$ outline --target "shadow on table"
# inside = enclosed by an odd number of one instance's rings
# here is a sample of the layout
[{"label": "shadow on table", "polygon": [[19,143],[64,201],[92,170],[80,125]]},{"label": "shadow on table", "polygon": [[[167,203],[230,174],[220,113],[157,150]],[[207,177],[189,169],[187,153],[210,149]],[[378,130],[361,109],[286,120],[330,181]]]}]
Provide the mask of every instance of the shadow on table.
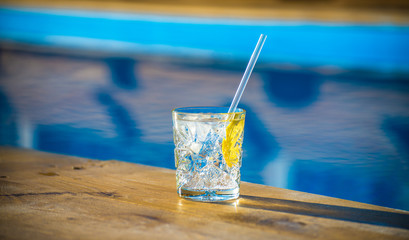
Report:
[{"label": "shadow on table", "polygon": [[[383,211],[340,206],[305,202],[261,197],[245,195],[241,195],[239,204],[237,206],[241,208],[246,208],[282,212],[317,217],[354,222],[384,226],[394,227],[398,228],[409,229],[409,214]],[[232,204],[228,202],[220,202],[217,204]],[[259,221],[266,221],[265,218]]]}]

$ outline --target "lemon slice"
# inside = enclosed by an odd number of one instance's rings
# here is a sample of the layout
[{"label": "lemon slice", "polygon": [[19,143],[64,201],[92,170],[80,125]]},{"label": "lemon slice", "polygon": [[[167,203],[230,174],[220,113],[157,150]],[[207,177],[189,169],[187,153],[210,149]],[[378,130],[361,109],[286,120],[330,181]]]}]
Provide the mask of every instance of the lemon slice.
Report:
[{"label": "lemon slice", "polygon": [[226,129],[226,138],[223,139],[222,144],[222,150],[225,161],[228,167],[230,167],[235,166],[238,162],[240,158],[241,152],[241,146],[242,144],[240,140],[239,142],[241,135],[242,137],[244,126],[244,119],[240,119],[242,120],[232,120],[229,124]]}]

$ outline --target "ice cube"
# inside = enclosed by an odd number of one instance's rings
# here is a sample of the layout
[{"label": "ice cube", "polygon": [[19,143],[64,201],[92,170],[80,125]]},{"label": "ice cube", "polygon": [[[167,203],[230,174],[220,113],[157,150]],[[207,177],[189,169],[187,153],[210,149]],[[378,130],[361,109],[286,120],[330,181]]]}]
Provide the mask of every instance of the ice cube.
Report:
[{"label": "ice cube", "polygon": [[181,121],[181,120],[175,122],[174,127],[175,143],[177,143],[180,141],[191,141],[196,137],[194,137],[196,133],[196,124],[193,122],[185,121]]},{"label": "ice cube", "polygon": [[193,154],[199,154],[200,151],[202,147],[202,144],[201,144],[197,142],[191,142],[190,146],[189,147],[189,148]]},{"label": "ice cube", "polygon": [[219,190],[228,189],[233,189],[239,187],[234,177],[233,179],[229,174],[212,164],[207,164],[200,171],[196,171],[190,172],[189,179],[190,180],[186,181],[184,187],[189,189],[196,190],[200,190],[221,189]]},{"label": "ice cube", "polygon": [[197,157],[194,161],[194,169],[193,171],[199,172],[203,170],[203,169],[207,164],[207,159],[199,157],[198,155]]},{"label": "ice cube", "polygon": [[196,141],[202,142],[206,141],[208,136],[211,131],[212,133],[212,127],[210,123],[198,123],[196,130],[196,135],[195,137]]},{"label": "ice cube", "polygon": [[175,164],[176,168],[177,168],[183,171],[190,171],[192,168],[192,163],[193,161],[191,152],[184,149],[175,149],[175,160],[176,158]]}]

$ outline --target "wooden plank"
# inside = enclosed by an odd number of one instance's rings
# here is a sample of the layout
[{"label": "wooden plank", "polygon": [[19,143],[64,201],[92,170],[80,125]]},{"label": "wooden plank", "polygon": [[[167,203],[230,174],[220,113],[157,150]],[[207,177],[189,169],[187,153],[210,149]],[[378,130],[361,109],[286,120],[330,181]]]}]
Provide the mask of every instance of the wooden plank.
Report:
[{"label": "wooden plank", "polygon": [[233,239],[409,239],[409,212],[300,192],[248,183],[242,183],[242,194],[239,200],[218,203],[205,203],[189,201],[178,197],[175,188],[175,172],[171,170],[116,161],[99,161],[13,148],[0,147],[0,239],[168,239],[206,239],[210,238]]}]

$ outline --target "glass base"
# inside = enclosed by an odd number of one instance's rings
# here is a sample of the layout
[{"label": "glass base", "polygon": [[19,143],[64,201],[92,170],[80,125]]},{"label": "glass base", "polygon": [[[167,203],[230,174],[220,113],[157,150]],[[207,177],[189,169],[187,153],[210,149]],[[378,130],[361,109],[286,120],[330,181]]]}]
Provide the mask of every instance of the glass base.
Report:
[{"label": "glass base", "polygon": [[198,190],[184,189],[183,187],[178,189],[178,193],[180,197],[196,201],[211,202],[225,201],[230,200],[237,199],[239,196],[239,188],[222,190]]}]

